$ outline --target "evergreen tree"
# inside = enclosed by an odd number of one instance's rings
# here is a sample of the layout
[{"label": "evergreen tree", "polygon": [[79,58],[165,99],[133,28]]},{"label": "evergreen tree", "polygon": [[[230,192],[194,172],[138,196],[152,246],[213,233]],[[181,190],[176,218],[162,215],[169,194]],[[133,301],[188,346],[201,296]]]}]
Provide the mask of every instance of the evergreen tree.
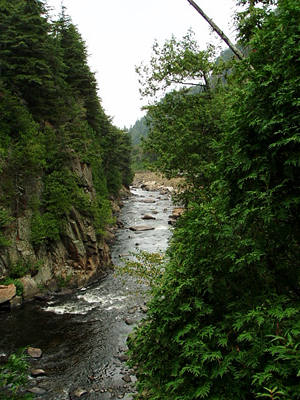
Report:
[{"label": "evergreen tree", "polygon": [[57,103],[60,93],[62,62],[59,51],[58,52],[51,32],[51,26],[48,20],[46,8],[43,2],[38,0],[17,0],[13,2],[6,0],[1,0],[0,4],[1,20],[1,72],[2,78],[6,86],[15,94],[21,97],[29,107],[35,118],[52,120],[55,119],[55,115],[49,115],[49,109],[53,111],[57,112]]}]

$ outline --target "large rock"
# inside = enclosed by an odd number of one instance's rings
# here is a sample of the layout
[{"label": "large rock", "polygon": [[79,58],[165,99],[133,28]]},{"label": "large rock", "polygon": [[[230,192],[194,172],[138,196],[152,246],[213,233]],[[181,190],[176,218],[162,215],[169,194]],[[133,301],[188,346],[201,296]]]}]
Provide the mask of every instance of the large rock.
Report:
[{"label": "large rock", "polygon": [[24,288],[23,292],[23,296],[25,300],[29,300],[35,297],[40,291],[35,280],[28,275],[27,275],[23,277],[19,280],[22,282]]},{"label": "large rock", "polygon": [[13,309],[19,308],[21,306],[23,302],[23,298],[20,296],[17,296],[13,297],[10,301],[10,308]]},{"label": "large rock", "polygon": [[28,347],[27,352],[30,357],[35,358],[40,358],[42,355],[42,350],[38,348]]},{"label": "large rock", "polygon": [[178,218],[183,214],[184,210],[184,208],[180,207],[176,207],[178,208],[174,208],[172,212],[172,218],[173,218],[177,219]]},{"label": "large rock", "polygon": [[142,215],[142,219],[147,220],[155,220],[156,218],[154,216],[147,214],[143,216]]},{"label": "large rock", "polygon": [[156,228],[149,226],[133,226],[128,228],[130,229],[130,230],[139,232],[140,231],[144,231],[153,230]]},{"label": "large rock", "polygon": [[151,204],[151,203],[155,203],[156,201],[157,200],[146,198],[148,199],[141,199],[140,202]]},{"label": "large rock", "polygon": [[12,299],[16,294],[16,288],[14,284],[11,284],[7,285],[0,285],[0,304],[4,303]]}]

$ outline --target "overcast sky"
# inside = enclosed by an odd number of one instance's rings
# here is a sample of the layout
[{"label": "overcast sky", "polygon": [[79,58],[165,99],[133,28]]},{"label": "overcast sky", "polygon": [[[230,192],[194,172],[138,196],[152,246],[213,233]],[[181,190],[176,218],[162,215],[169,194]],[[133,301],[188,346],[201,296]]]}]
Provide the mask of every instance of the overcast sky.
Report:
[{"label": "overcast sky", "polygon": [[[133,125],[135,121],[143,115],[140,108],[147,103],[140,99],[138,88],[138,77],[135,71],[135,66],[150,59],[152,46],[155,38],[162,42],[173,34],[179,38],[183,36],[189,28],[192,28],[201,47],[205,48],[206,44],[214,39],[208,25],[186,0],[64,0],[64,4],[86,43],[89,55],[89,65],[96,75],[99,86],[99,94],[106,113],[113,118],[113,123],[121,128]],[[235,0],[197,0],[198,5],[219,25],[230,38],[234,41],[233,18]],[[47,4],[53,8],[54,12],[59,12],[61,0],[47,0]]]}]

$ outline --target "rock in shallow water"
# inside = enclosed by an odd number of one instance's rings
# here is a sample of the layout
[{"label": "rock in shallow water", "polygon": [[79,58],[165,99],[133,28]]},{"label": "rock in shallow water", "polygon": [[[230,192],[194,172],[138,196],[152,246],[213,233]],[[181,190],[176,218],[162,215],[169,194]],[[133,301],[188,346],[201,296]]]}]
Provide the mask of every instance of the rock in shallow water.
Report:
[{"label": "rock in shallow water", "polygon": [[87,392],[85,389],[79,388],[74,391],[74,396],[77,398],[79,398],[88,393]]},{"label": "rock in shallow water", "polygon": [[118,359],[123,362],[129,361],[127,360],[129,359],[128,355],[124,354],[120,354],[122,355],[118,356]]},{"label": "rock in shallow water", "polygon": [[30,357],[35,358],[40,358],[42,355],[42,350],[38,348],[28,347],[27,352]]},{"label": "rock in shallow water", "polygon": [[124,320],[127,325],[132,325],[136,323],[136,321],[130,318],[125,318],[125,320]]},{"label": "rock in shallow water", "polygon": [[135,231],[137,232],[142,231],[154,230],[155,228],[150,226],[146,226],[140,225],[142,226],[135,226],[129,227],[130,230]]},{"label": "rock in shallow water", "polygon": [[156,218],[154,216],[147,214],[143,216],[142,215],[142,219],[147,220],[156,220]]},{"label": "rock in shallow water", "polygon": [[126,383],[130,383],[132,381],[131,376],[127,374],[128,375],[124,375],[122,378],[122,381],[123,379]]},{"label": "rock in shallow water", "polygon": [[42,369],[32,369],[31,371],[31,375],[34,377],[38,377],[46,375],[46,372]]},{"label": "rock in shallow water", "polygon": [[46,390],[42,388],[38,387],[34,387],[27,390],[27,391],[34,394],[41,395],[45,394],[46,392]]}]

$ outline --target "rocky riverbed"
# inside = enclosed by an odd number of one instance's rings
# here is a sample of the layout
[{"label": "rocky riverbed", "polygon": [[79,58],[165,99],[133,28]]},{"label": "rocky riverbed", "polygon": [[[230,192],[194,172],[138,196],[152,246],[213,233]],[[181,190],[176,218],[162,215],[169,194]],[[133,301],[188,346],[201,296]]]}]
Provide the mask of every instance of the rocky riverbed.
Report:
[{"label": "rocky riverbed", "polygon": [[[112,272],[103,280],[88,287],[83,287],[71,294],[67,294],[30,303],[12,313],[1,314],[0,335],[0,354],[8,354],[23,346],[29,346],[43,350],[41,357],[31,357],[31,365],[32,371],[27,389],[38,399],[59,400],[84,398],[91,400],[123,399],[130,400],[136,379],[133,371],[126,366],[126,340],[135,325],[146,315],[147,287],[139,284],[130,276],[117,276]],[[120,221],[112,251],[113,264],[120,264],[122,258],[139,249],[151,252],[165,251],[171,234],[169,222],[173,209],[169,189],[164,191],[140,185],[132,189],[132,196],[125,201],[120,216]]]}]

